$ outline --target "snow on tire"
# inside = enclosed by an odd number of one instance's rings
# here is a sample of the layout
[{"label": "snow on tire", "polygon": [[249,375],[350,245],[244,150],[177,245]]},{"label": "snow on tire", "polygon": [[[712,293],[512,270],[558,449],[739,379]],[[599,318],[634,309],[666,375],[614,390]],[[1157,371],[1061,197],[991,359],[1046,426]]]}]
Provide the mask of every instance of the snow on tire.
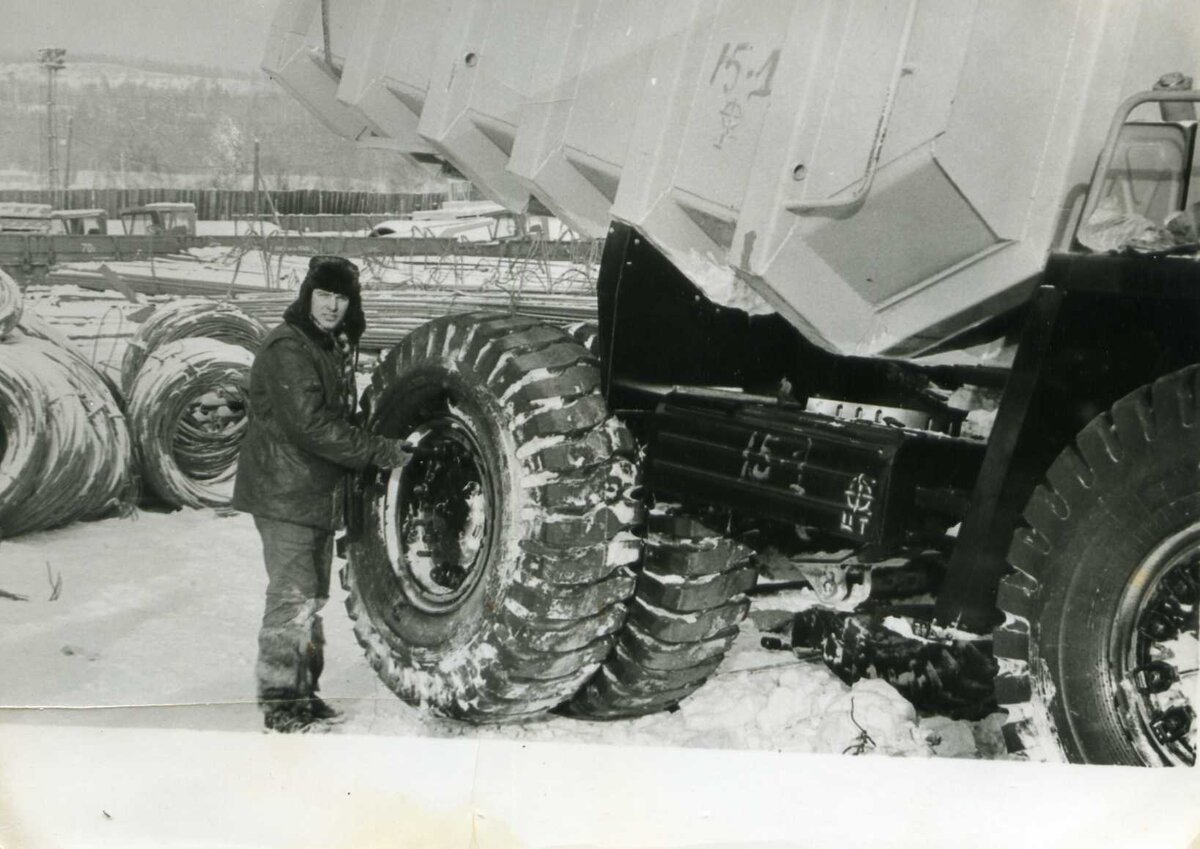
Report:
[{"label": "snow on tire", "polygon": [[1014,571],[1002,581],[997,602],[1006,619],[994,635],[994,650],[1001,667],[995,683],[997,700],[1010,712],[1006,733],[1010,748],[1032,759],[1127,765],[1195,765],[1198,730],[1196,722],[1197,611],[1200,601],[1200,368],[1193,365],[1137,390],[1091,421],[1056,459],[1025,507],[1026,526],[1015,533],[1008,557]]},{"label": "snow on tire", "polygon": [[597,322],[591,321],[576,321],[564,327],[567,333],[594,356],[599,357],[599,330]]},{"label": "snow on tire", "polygon": [[478,722],[519,718],[545,711],[572,696],[606,656],[625,618],[625,601],[634,589],[640,507],[629,493],[636,482],[633,439],[605,408],[595,359],[561,330],[522,317],[472,314],[440,318],[416,330],[384,358],[372,376],[369,428],[384,435],[408,438],[420,451],[406,467],[366,484],[363,531],[351,547],[343,578],[356,635],[382,680],[405,701],[439,714]]},{"label": "snow on tire", "polygon": [[610,657],[568,706],[573,715],[596,719],[613,719],[644,715],[672,707],[701,687],[721,662],[737,636],[740,622],[750,608],[746,592],[754,586],[758,574],[749,562],[751,550],[719,534],[694,519],[655,511],[650,514],[643,563],[626,622]]}]

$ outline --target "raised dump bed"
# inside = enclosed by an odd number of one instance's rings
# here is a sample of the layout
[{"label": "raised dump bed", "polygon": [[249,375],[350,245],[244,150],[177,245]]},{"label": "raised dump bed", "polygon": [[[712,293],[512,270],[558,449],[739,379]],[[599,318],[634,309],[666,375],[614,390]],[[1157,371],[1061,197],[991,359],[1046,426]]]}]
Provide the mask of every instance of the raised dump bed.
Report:
[{"label": "raised dump bed", "polygon": [[[331,0],[328,56],[319,0],[283,0],[263,66],[339,133],[426,159],[433,153],[466,175],[493,199],[520,211],[536,200],[582,232],[601,236],[613,218],[633,225],[718,302],[779,311],[820,346],[847,353],[906,353],[926,348],[1025,296],[1050,250],[1067,232],[1111,115],[1122,96],[1149,87],[1165,69],[1189,68],[1200,31],[1189,0],[1145,4],[1130,0],[1012,0],[871,2],[764,0],[752,4],[698,0],[652,3],[605,0]],[[770,307],[740,291],[746,282]]]}]

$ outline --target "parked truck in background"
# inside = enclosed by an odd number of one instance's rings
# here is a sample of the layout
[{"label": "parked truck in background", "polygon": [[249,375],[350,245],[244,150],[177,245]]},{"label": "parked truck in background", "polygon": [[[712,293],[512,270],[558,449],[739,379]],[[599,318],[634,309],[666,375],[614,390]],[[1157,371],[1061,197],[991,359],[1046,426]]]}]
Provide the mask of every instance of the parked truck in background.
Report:
[{"label": "parked truck in background", "polygon": [[122,209],[117,213],[124,235],[153,235],[196,236],[196,211],[195,204],[188,202],[153,202],[139,206]]},{"label": "parked truck in background", "polygon": [[20,235],[103,235],[107,233],[107,212],[101,209],[52,209],[51,204],[4,202],[0,204],[0,233]]},{"label": "parked truck in background", "polygon": [[419,328],[380,362],[364,401],[374,430],[411,439],[422,451],[407,469],[361,483],[361,515],[343,576],[358,637],[379,674],[401,698],[445,715],[495,722],[553,709],[595,719],[634,716],[679,704],[719,666],[755,593],[802,583],[817,602],[779,641],[817,646],[842,677],[884,676],[915,702],[966,716],[1002,705],[1013,750],[1076,762],[1159,765],[1195,764],[1200,533],[1200,271],[1196,257],[1195,74],[1200,10],[1187,0],[776,2],[565,0],[282,0],[263,67],[338,134],[433,167],[445,162],[514,212],[552,212],[579,233],[606,239],[598,280],[598,327],[554,328],[517,315],[453,315]]}]

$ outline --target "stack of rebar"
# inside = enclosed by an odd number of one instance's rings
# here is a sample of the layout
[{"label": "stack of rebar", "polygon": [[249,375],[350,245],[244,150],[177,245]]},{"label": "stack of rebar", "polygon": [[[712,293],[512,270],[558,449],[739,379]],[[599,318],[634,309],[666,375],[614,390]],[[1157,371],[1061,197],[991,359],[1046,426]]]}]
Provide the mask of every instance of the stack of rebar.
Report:
[{"label": "stack of rebar", "polygon": [[[117,277],[133,291],[148,295],[201,296],[219,297],[232,293],[261,291],[263,286],[252,283],[232,283],[227,280],[197,278],[193,276],[177,277],[161,274],[134,274],[126,271],[118,273]],[[76,285],[88,289],[107,291],[113,289],[111,280],[98,270],[82,269],[68,266],[54,269],[47,275],[46,282],[50,284]]]},{"label": "stack of rebar", "polygon": [[[536,318],[561,326],[583,321],[595,321],[597,316],[595,293],[553,294],[537,292],[511,294],[499,291],[368,290],[363,293],[363,305],[368,327],[359,345],[366,351],[386,350],[397,344],[418,326],[443,315],[476,312],[512,313]],[[238,297],[235,302],[242,310],[270,327],[281,323],[284,310],[295,296],[292,292],[275,294]]]}]

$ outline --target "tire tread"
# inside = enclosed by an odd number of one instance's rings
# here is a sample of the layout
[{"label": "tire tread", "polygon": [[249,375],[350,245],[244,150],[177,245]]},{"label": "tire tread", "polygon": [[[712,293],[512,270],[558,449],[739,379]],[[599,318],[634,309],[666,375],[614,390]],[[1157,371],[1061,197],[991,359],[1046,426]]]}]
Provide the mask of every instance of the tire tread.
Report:
[{"label": "tire tread", "polygon": [[[612,652],[636,581],[618,537],[633,539],[641,513],[630,504],[627,494],[636,483],[633,440],[623,426],[610,416],[600,396],[596,360],[564,331],[524,316],[475,314],[445,316],[419,327],[388,353],[372,377],[373,394],[380,400],[402,375],[424,361],[451,358],[485,390],[515,423],[505,426],[516,438],[516,458],[525,475],[538,475],[547,493],[574,493],[579,510],[568,514],[536,487],[522,490],[524,507],[518,520],[525,530],[513,580],[479,640],[490,647],[471,662],[476,666],[441,673],[436,664],[413,671],[412,660],[381,636],[358,595],[351,564],[342,571],[355,631],[377,673],[401,698],[447,716],[479,722],[526,718],[569,699]],[[412,683],[419,674],[436,682],[422,686]],[[588,497],[588,486],[604,487],[599,497]],[[520,447],[530,444],[537,450],[523,452]],[[562,397],[561,407],[546,401]]]},{"label": "tire tread", "polygon": [[1161,442],[1195,440],[1188,432],[1194,426],[1198,413],[1200,366],[1190,366],[1129,393],[1085,426],[1047,470],[1045,481],[1032,493],[1024,514],[1026,526],[1016,529],[1007,559],[1013,570],[1000,581],[997,604],[1007,619],[994,633],[994,651],[1002,666],[994,684],[997,701],[1010,710],[1010,720],[1004,730],[1011,751],[1029,759],[1088,761],[1083,745],[1054,719],[1065,708],[1053,682],[1055,661],[1040,657],[1039,645],[1056,551],[1065,544],[1072,525],[1066,520],[1072,513],[1083,514],[1104,498],[1104,493],[1119,489],[1124,471],[1145,461]]},{"label": "tire tread", "polygon": [[[697,690],[717,668],[736,638],[750,603],[742,593],[755,583],[756,571],[745,566],[750,552],[694,518],[655,510],[650,513],[646,524],[650,536],[644,549],[644,561],[625,626],[618,635],[614,650],[567,708],[572,714],[594,720],[640,716],[673,707]],[[647,575],[650,569],[659,570],[659,577]]]}]

